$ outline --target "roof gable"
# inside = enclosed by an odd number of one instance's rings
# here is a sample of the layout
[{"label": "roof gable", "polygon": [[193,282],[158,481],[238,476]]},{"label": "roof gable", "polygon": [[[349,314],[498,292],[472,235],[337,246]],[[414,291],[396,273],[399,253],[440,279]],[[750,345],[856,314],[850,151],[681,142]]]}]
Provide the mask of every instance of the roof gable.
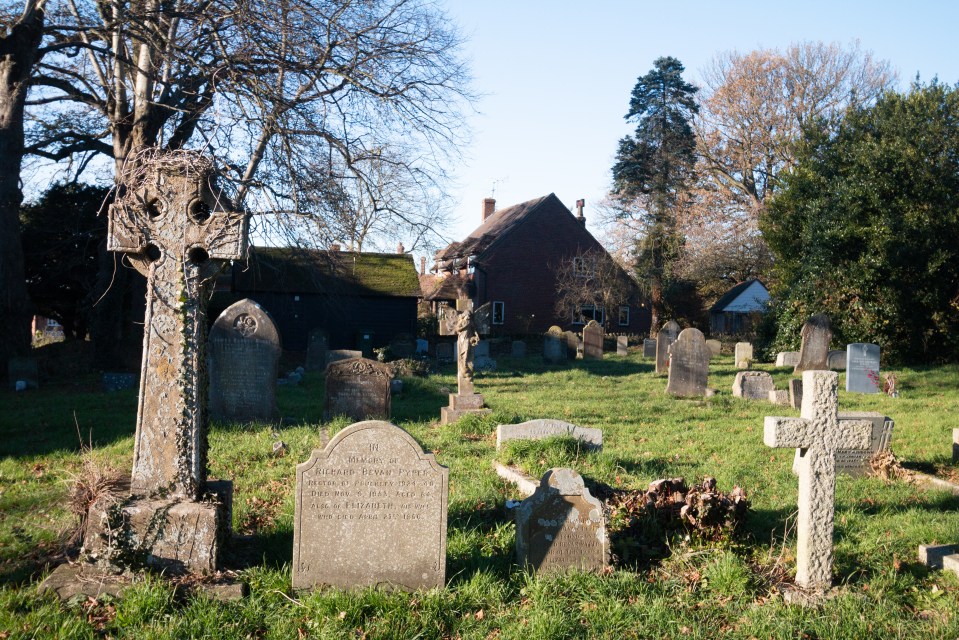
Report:
[{"label": "roof gable", "polygon": [[711,308],[709,312],[741,312],[762,311],[770,297],[767,288],[757,279],[750,279],[738,284],[725,293]]}]

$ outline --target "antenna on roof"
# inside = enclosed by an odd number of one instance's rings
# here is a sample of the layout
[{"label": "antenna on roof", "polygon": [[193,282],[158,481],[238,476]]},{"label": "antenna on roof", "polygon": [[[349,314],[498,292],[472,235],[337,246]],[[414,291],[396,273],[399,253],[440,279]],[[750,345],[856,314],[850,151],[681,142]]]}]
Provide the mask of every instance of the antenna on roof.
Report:
[{"label": "antenna on roof", "polygon": [[509,180],[508,176],[493,180],[491,191],[491,198],[495,198],[495,194],[496,188],[498,184],[503,183]]}]

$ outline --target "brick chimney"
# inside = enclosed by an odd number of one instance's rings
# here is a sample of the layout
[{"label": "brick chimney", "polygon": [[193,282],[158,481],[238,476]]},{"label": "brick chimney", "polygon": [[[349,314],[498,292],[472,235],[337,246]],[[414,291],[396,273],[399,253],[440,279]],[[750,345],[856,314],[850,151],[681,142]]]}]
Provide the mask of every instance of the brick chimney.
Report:
[{"label": "brick chimney", "polygon": [[577,213],[576,217],[585,227],[586,221],[583,212],[585,205],[585,199],[578,199],[576,202]]},{"label": "brick chimney", "polygon": [[331,244],[331,251],[335,251],[337,252],[341,250],[341,245],[338,243],[335,243]]},{"label": "brick chimney", "polygon": [[495,209],[496,199],[489,197],[484,199],[483,204],[483,221],[485,222],[488,218],[488,217],[494,213]]},{"label": "brick chimney", "polygon": [[420,275],[425,275],[426,271],[426,264],[427,258],[423,255],[420,260]]},{"label": "brick chimney", "polygon": [[400,254],[404,254],[405,252],[405,248],[402,242],[400,242],[397,247],[397,253]]}]

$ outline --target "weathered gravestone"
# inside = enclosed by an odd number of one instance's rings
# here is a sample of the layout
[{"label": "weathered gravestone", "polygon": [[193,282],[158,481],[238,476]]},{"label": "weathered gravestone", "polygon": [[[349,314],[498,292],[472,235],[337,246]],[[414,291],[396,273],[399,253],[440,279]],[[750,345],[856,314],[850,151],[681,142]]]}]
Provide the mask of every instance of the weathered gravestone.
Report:
[{"label": "weathered gravestone", "polygon": [[322,328],[315,328],[308,333],[307,351],[305,365],[306,371],[324,371],[328,363],[329,341],[329,336],[327,331]]},{"label": "weathered gravestone", "polygon": [[143,152],[118,181],[125,187],[110,208],[107,248],[124,253],[135,268],[147,278],[145,333],[130,497],[117,501],[113,496],[99,499],[90,507],[83,547],[88,561],[121,567],[141,563],[203,572],[216,569],[229,527],[232,484],[207,482],[207,420],[201,392],[207,385],[203,346],[206,342],[206,304],[211,283],[226,261],[242,259],[247,251],[247,215],[234,211],[215,187],[213,163],[191,151],[161,152],[151,149]]},{"label": "weathered gravestone", "polygon": [[402,359],[409,358],[414,354],[416,346],[411,336],[405,334],[399,334],[392,339],[389,346],[394,357]]},{"label": "weathered gravestone", "polygon": [[623,356],[628,355],[628,336],[617,336],[617,355]]},{"label": "weathered gravestone", "polygon": [[565,361],[567,358],[565,342],[563,338],[562,331],[559,327],[554,325],[548,331],[544,336],[543,349],[543,357],[546,362],[551,363],[557,363]]},{"label": "weathered gravestone", "polygon": [[753,360],[753,345],[748,342],[739,342],[735,344],[734,356],[734,360],[736,368],[748,368]]},{"label": "weathered gravestone", "polygon": [[773,389],[768,392],[768,401],[774,404],[789,406],[790,403],[788,390],[779,390]]},{"label": "weathered gravestone", "polygon": [[573,360],[577,359],[580,349],[580,338],[575,332],[569,331],[564,331],[562,335],[565,342],[566,350],[568,359]]},{"label": "weathered gravestone", "polygon": [[362,350],[356,350],[336,349],[327,351],[327,366],[335,362],[343,360],[359,358],[364,358]]},{"label": "weathered gravestone", "polygon": [[656,335],[655,373],[660,374],[667,373],[669,360],[669,348],[672,343],[667,332],[661,331]]},{"label": "weathered gravestone", "polygon": [[583,344],[583,359],[595,359],[599,360],[603,359],[603,353],[604,331],[602,326],[594,320],[590,320],[584,328],[582,332]]},{"label": "weathered gravestone", "polygon": [[670,320],[665,324],[661,330],[663,332],[668,336],[670,344],[676,341],[682,329],[678,323],[674,320]]},{"label": "weathered gravestone", "polygon": [[815,314],[803,326],[801,331],[802,341],[798,360],[793,371],[797,373],[809,370],[828,370],[828,358],[829,346],[832,336],[831,325],[828,316],[821,314]]},{"label": "weathered gravestone", "polygon": [[799,351],[788,351],[786,352],[778,352],[776,357],[775,366],[780,367],[795,367],[799,361]]},{"label": "weathered gravestone", "polygon": [[[875,412],[838,412],[838,418],[842,427],[845,421],[869,421],[872,427],[870,437],[869,448],[864,450],[858,449],[840,449],[836,451],[835,460],[836,473],[843,473],[855,477],[864,476],[871,471],[870,460],[877,452],[889,450],[895,421],[883,414]],[[792,471],[798,475],[799,471],[799,450],[797,450]]]},{"label": "weathered gravestone", "polygon": [[518,340],[514,340],[511,344],[511,353],[512,357],[521,358],[525,358],[527,350],[525,341]]},{"label": "weathered gravestone", "polygon": [[772,378],[769,373],[762,371],[740,371],[737,374],[734,382],[732,386],[732,392],[733,396],[753,400],[769,400],[769,392],[775,390],[775,386]]},{"label": "weathered gravestone", "polygon": [[838,350],[829,350],[827,356],[827,369],[835,371],[844,371],[846,368],[846,352]]},{"label": "weathered gravestone", "polygon": [[846,391],[862,393],[878,393],[881,387],[880,382],[880,349],[879,345],[868,343],[855,343],[847,345],[846,353]]},{"label": "weathered gravestone", "polygon": [[440,465],[403,429],[384,421],[364,421],[352,425],[336,434],[324,450],[314,450],[309,460],[297,466],[296,475],[293,556],[293,588],[309,589],[326,585],[347,589],[374,586],[396,587],[410,590],[445,586],[448,486],[448,469]]},{"label": "weathered gravestone", "polygon": [[600,572],[609,565],[610,549],[602,503],[591,495],[579,474],[568,468],[554,468],[546,472],[534,494],[524,500],[516,509],[516,549],[517,563],[536,572],[563,571],[571,568]]},{"label": "weathered gravestone", "polygon": [[497,450],[506,442],[513,440],[537,440],[560,435],[567,435],[581,441],[585,446],[601,449],[603,444],[603,438],[601,429],[580,427],[564,421],[548,419],[537,419],[517,424],[497,425]]},{"label": "weathered gravestone", "polygon": [[436,350],[436,358],[438,364],[448,364],[454,362],[454,345],[447,342],[437,343]]},{"label": "weathered gravestone", "polygon": [[372,419],[389,419],[391,410],[391,381],[393,377],[393,370],[388,365],[364,358],[352,358],[331,363],[326,369],[326,399],[324,416],[328,420],[337,415],[344,415],[356,421]]},{"label": "weathered gravestone", "polygon": [[39,388],[39,377],[38,362],[36,358],[15,356],[8,359],[7,367],[8,379],[10,388],[16,391]]},{"label": "weathered gravestone", "polygon": [[803,382],[801,378],[794,378],[789,381],[789,405],[795,409],[800,409],[802,404],[803,390]]},{"label": "weathered gravestone", "polygon": [[280,337],[269,314],[251,299],[244,299],[233,304],[222,312],[211,329],[208,340],[209,386],[209,410],[211,419],[227,422],[275,421],[280,417],[275,397],[279,359],[281,354]]},{"label": "weathered gravestone", "polygon": [[[457,362],[457,394],[449,394],[449,405],[441,408],[441,424],[450,424],[466,414],[488,414],[492,411],[485,407],[483,396],[475,391],[473,382],[474,378],[474,350],[481,341],[479,335],[490,333],[491,307],[489,302],[474,311],[471,299],[463,299],[457,302],[458,313],[453,324],[447,326],[447,331],[454,330],[457,336],[456,354]],[[488,342],[487,347],[487,360],[488,358]]]},{"label": "weathered gravestone", "polygon": [[694,328],[687,328],[680,333],[678,338],[670,347],[668,378],[666,392],[673,395],[688,397],[705,395],[708,378],[708,370],[710,355],[702,332]]},{"label": "weathered gravestone", "polygon": [[657,339],[654,339],[647,338],[643,340],[643,358],[656,358]]},{"label": "weathered gravestone", "polygon": [[764,423],[764,441],[767,446],[778,448],[786,447],[799,449],[796,468],[799,478],[799,512],[797,526],[797,571],[796,582],[800,587],[819,590],[829,588],[832,582],[834,509],[836,465],[835,458],[839,450],[853,449],[868,450],[873,424],[865,420],[838,420],[838,373],[825,371],[806,371],[803,375],[804,394],[800,418],[766,417]]},{"label": "weathered gravestone", "polygon": [[720,341],[715,339],[706,340],[706,344],[710,352],[711,357],[717,357],[721,355],[721,351],[722,345]]},{"label": "weathered gravestone", "polygon": [[497,364],[496,360],[492,359],[490,353],[490,344],[489,340],[481,339],[476,344],[473,353],[473,368],[482,371],[495,371]]}]

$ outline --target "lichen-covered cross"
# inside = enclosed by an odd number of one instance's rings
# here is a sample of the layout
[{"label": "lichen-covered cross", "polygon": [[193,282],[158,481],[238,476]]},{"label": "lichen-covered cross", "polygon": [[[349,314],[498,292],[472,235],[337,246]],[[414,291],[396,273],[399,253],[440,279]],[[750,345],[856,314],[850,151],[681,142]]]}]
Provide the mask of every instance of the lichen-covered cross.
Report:
[{"label": "lichen-covered cross", "polygon": [[844,420],[840,422],[838,418],[838,374],[830,371],[804,371],[803,376],[803,394],[800,418],[766,417],[764,424],[764,443],[771,447],[799,448],[797,471],[799,478],[797,540],[797,570],[796,583],[802,587],[819,590],[829,588],[832,582],[834,509],[835,491],[835,454],[838,449],[869,449],[873,423],[863,420]]},{"label": "lichen-covered cross", "polygon": [[108,249],[125,253],[136,269],[147,277],[147,298],[139,400],[131,491],[139,495],[172,495],[196,500],[205,489],[207,440],[205,407],[206,375],[205,363],[206,307],[212,280],[227,260],[243,258],[247,247],[247,215],[234,211],[213,185],[213,165],[209,160],[189,152],[173,152],[151,156],[128,181],[110,210]]}]

